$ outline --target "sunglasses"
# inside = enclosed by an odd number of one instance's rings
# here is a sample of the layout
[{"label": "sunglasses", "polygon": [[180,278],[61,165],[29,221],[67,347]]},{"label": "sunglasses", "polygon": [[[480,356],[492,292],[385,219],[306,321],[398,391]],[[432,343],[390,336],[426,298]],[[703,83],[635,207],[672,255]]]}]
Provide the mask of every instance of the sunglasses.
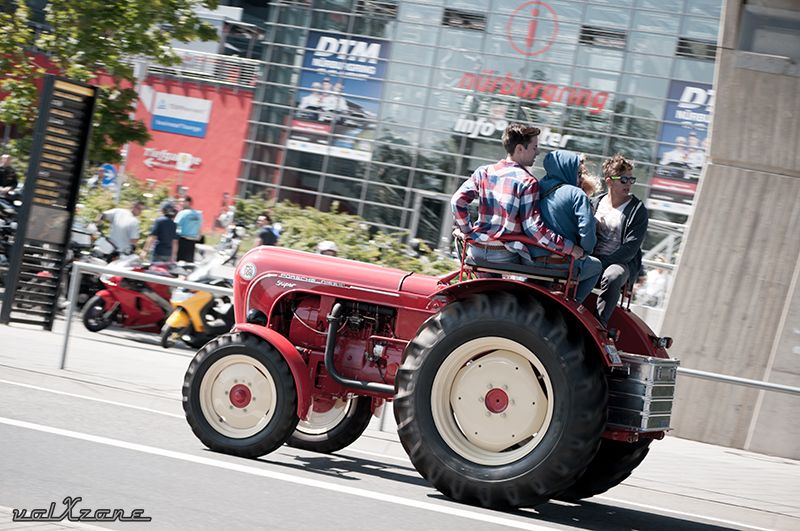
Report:
[{"label": "sunglasses", "polygon": [[636,178],[631,176],[632,177],[622,176],[611,176],[610,179],[615,180],[619,180],[622,184],[626,184],[630,183],[633,184],[636,182]]}]

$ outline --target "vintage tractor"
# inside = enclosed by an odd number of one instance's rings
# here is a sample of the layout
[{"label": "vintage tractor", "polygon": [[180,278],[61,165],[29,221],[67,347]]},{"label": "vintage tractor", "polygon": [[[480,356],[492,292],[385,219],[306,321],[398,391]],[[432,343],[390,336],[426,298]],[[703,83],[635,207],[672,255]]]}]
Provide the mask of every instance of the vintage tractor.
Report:
[{"label": "vintage tractor", "polygon": [[484,263],[465,258],[460,271],[437,277],[274,247],[258,247],[245,255],[236,269],[234,292],[236,324],[231,332],[207,343],[192,360],[182,389],[186,418],[197,437],[212,450],[250,458],[270,453],[284,444],[321,452],[335,452],[356,441],[385,401],[393,400],[400,440],[417,470],[445,495],[462,502],[489,507],[529,507],[553,498],[575,500],[601,493],[623,481],[647,454],[651,440],[663,438],[669,425],[677,362],[668,358],[669,338],[658,337],[626,307],[616,308],[607,331],[592,315],[593,296],[581,307],[568,296],[575,287],[569,270],[561,274],[518,265]]}]

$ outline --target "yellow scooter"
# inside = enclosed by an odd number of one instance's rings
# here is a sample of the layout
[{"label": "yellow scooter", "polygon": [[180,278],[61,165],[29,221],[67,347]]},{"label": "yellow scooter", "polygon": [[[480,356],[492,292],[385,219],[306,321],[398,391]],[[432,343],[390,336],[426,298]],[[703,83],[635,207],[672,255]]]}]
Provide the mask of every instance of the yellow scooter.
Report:
[{"label": "yellow scooter", "polygon": [[[234,308],[229,296],[215,297],[212,293],[177,287],[173,292],[170,300],[173,310],[166,320],[161,331],[161,345],[165,348],[172,347],[177,339],[181,340],[192,348],[199,348],[212,339],[229,331],[234,323]],[[217,286],[232,287],[232,282],[228,279],[211,276],[211,270],[215,264],[213,259],[210,263],[201,266],[188,276],[186,280]]]}]

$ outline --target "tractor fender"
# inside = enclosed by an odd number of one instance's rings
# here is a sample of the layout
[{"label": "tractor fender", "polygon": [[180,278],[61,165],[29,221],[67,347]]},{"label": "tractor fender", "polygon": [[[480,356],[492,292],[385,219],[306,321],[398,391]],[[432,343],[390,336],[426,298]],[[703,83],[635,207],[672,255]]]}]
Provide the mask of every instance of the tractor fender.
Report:
[{"label": "tractor fender", "polygon": [[621,362],[613,342],[608,338],[607,334],[590,310],[572,301],[566,301],[562,295],[553,293],[538,285],[509,279],[474,279],[455,284],[438,291],[430,297],[428,309],[436,311],[454,300],[460,300],[477,293],[496,292],[527,293],[544,302],[548,302],[559,307],[565,317],[578,323],[597,348],[606,366],[620,366]]},{"label": "tractor fender", "polygon": [[306,419],[311,403],[311,396],[312,386],[307,365],[302,357],[291,342],[282,335],[272,329],[259,325],[247,323],[237,323],[232,331],[252,334],[261,338],[279,351],[288,365],[294,379],[298,397],[297,414],[300,419]]}]

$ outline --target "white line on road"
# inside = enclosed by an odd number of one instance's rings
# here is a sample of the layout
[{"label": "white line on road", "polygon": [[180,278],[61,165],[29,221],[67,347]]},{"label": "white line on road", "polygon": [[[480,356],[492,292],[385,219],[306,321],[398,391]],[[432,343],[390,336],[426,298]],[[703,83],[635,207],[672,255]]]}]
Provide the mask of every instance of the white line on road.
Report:
[{"label": "white line on road", "polygon": [[365,498],[374,501],[382,501],[394,504],[508,527],[533,531],[551,531],[558,528],[456,508],[409,499],[393,495],[351,487],[344,485],[307,478],[298,477],[283,473],[174,451],[98,436],[1,417],[0,424],[4,424],[85,441],[198,464],[229,470],[301,485]]},{"label": "white line on road", "polygon": [[695,514],[672,510],[660,507],[638,503],[620,499],[612,498],[604,496],[594,496],[592,500],[607,502],[619,506],[628,506],[655,512],[693,518],[724,525],[737,526],[747,530],[760,531],[775,531],[770,528],[763,528],[744,524],[737,522],[721,519]]},{"label": "white line on road", "polygon": [[0,379],[0,383],[5,384],[18,386],[65,396],[83,399],[91,401],[133,409],[183,419],[184,415],[175,414],[120,402],[108,400],[82,395],[41,387],[17,382]]}]

